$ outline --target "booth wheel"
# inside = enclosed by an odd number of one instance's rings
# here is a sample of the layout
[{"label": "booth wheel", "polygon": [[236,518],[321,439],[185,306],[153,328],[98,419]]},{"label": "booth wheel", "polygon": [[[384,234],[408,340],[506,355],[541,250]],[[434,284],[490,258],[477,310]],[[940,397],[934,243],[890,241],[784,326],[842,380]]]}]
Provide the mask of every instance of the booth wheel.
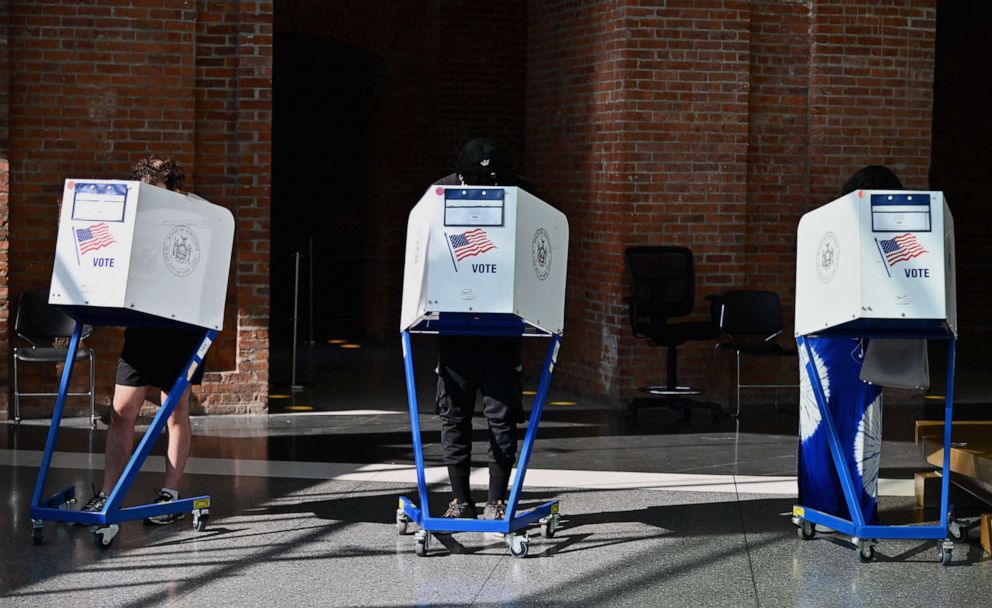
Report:
[{"label": "booth wheel", "polygon": [[875,550],[874,545],[867,544],[860,547],[858,553],[858,559],[863,563],[868,563],[872,561],[875,557]]},{"label": "booth wheel", "polygon": [[415,538],[416,543],[415,548],[415,552],[417,556],[422,557],[426,556],[430,545],[431,535],[429,531],[425,530],[421,530],[416,533]]},{"label": "booth wheel", "polygon": [[553,538],[560,525],[560,518],[557,513],[540,519],[540,532],[541,536],[548,539]]},{"label": "booth wheel", "polygon": [[527,556],[529,549],[529,540],[526,534],[515,534],[511,533],[506,535],[506,540],[510,554],[516,558],[523,558]]},{"label": "booth wheel", "polygon": [[947,541],[945,541],[940,543],[938,550],[938,562],[943,566],[948,566],[952,560],[953,544]]},{"label": "booth wheel", "polygon": [[105,550],[111,546],[120,529],[119,524],[110,524],[108,525],[95,528],[93,532],[95,544],[100,550]]},{"label": "booth wheel", "polygon": [[195,531],[201,532],[205,530],[209,519],[209,509],[194,509],[192,512],[192,524]]},{"label": "booth wheel", "polygon": [[951,520],[948,525],[948,534],[951,539],[957,542],[964,542],[968,536],[968,525],[959,520]]},{"label": "booth wheel", "polygon": [[408,532],[408,526],[411,521],[410,517],[401,509],[397,509],[396,516],[396,522],[397,530],[399,535],[406,535]]},{"label": "booth wheel", "polygon": [[802,540],[812,540],[815,536],[815,525],[807,520],[803,520],[797,524],[797,535]]},{"label": "booth wheel", "polygon": [[34,545],[41,545],[43,541],[43,522],[40,520],[36,520],[32,519],[32,540]]}]

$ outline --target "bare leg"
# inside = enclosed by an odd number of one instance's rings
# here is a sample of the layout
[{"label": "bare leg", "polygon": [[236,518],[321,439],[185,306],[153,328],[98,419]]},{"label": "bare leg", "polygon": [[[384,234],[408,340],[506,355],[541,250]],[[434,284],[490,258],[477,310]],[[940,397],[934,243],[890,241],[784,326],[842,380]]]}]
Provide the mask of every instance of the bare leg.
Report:
[{"label": "bare leg", "polygon": [[[191,436],[191,429],[189,417],[189,407],[190,389],[187,387],[175,409],[167,421],[168,439],[168,444],[166,464],[166,474],[163,487],[178,490],[180,481],[183,474],[190,450]],[[169,394],[163,391],[161,397],[163,405]]]},{"label": "bare leg", "polygon": [[106,443],[105,454],[105,468],[103,484],[103,492],[109,495],[115,486],[127,463],[133,450],[134,442],[134,429],[136,421],[149,386],[137,387],[115,385],[113,403]]}]

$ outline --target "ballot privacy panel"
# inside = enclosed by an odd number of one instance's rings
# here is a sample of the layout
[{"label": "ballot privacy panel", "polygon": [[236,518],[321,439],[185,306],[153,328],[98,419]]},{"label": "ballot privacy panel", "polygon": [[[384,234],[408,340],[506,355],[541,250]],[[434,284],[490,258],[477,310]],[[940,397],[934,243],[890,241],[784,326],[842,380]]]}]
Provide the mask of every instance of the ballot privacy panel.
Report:
[{"label": "ballot privacy panel", "polygon": [[[486,532],[503,534],[510,553],[516,557],[526,557],[530,543],[524,528],[537,523],[543,536],[553,537],[560,523],[557,499],[517,513],[520,494],[556,361],[564,323],[564,303],[568,250],[568,223],[564,214],[523,189],[515,187],[432,186],[409,214],[401,321],[410,420],[418,480],[419,506],[402,497],[397,512],[397,529],[404,535],[410,523],[417,524],[416,555],[427,555],[433,533]],[[521,336],[546,337],[550,340],[503,520],[449,519],[430,516],[410,341],[411,333],[502,337]]]},{"label": "ballot privacy panel", "polygon": [[[948,461],[952,415],[957,325],[953,221],[942,192],[856,190],[804,215],[798,226],[795,330],[800,352],[801,382],[799,472],[800,501],[793,509],[793,519],[802,540],[814,537],[817,523],[851,536],[862,562],[874,559],[877,538],[937,539],[939,562],[950,563],[954,537],[963,529],[948,510]],[[923,377],[927,375],[925,343],[929,338],[949,341],[945,414],[945,454],[940,523],[928,526],[885,526],[877,524],[877,484],[881,454],[882,386],[898,386],[888,378]],[[881,364],[873,354],[882,345],[899,341],[895,349],[888,348]],[[909,381],[908,387],[926,384],[922,379]],[[881,365],[889,375],[878,373]]]},{"label": "ballot privacy panel", "polygon": [[[120,522],[191,511],[194,529],[203,530],[209,516],[210,496],[198,496],[165,503],[123,507],[122,502],[140,469],[222,326],[234,231],[234,219],[229,210],[191,194],[187,195],[136,181],[93,179],[66,179],[63,195],[49,302],[58,306],[78,322],[71,338],[47,441],[31,504],[32,536],[36,545],[43,541],[43,523],[47,520],[93,525],[95,545],[106,549],[118,534]],[[42,497],[59,427],[83,324],[194,330],[200,336],[170,390],[166,398],[100,511],[86,512],[64,508],[75,501],[75,487],[68,487],[46,498]]]},{"label": "ballot privacy panel", "polygon": [[49,302],[63,306],[77,317],[98,318],[106,314],[125,314],[134,318],[145,317],[147,323],[178,322],[205,328],[222,329],[235,220],[229,210],[192,195],[186,195],[136,181],[68,179],[65,183]]}]

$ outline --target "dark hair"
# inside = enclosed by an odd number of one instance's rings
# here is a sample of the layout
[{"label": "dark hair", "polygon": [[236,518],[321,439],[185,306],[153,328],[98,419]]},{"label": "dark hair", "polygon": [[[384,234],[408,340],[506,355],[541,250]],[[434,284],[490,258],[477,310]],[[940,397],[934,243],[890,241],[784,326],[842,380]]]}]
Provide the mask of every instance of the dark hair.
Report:
[{"label": "dark hair", "polygon": [[881,165],[871,165],[864,167],[855,173],[843,184],[841,194],[845,195],[855,191],[863,189],[872,190],[900,190],[905,189],[897,176],[888,167]]},{"label": "dark hair", "polygon": [[159,182],[164,183],[166,188],[173,191],[181,190],[184,186],[185,176],[181,163],[170,158],[163,158],[155,156],[139,159],[132,168],[130,179],[141,181],[146,183]]},{"label": "dark hair", "polygon": [[494,141],[484,138],[476,138],[466,142],[459,151],[456,162],[456,172],[464,181],[468,185],[495,185],[499,180],[507,178],[508,169],[501,151]]}]

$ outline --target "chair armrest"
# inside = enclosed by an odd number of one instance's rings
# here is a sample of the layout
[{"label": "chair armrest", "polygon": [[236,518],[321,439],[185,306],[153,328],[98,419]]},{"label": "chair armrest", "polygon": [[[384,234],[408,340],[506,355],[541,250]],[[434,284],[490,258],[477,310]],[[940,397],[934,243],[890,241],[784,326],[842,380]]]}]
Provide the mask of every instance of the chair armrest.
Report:
[{"label": "chair armrest", "polygon": [[629,322],[632,332],[635,337],[642,338],[646,336],[637,330],[639,324],[638,322],[640,318],[638,311],[639,304],[643,302],[644,300],[635,296],[629,296],[622,299],[628,304]]},{"label": "chair armrest", "polygon": [[723,329],[723,312],[724,304],[721,296],[715,295],[707,295],[704,299],[710,302],[710,314],[711,322],[721,329],[721,332]]}]

